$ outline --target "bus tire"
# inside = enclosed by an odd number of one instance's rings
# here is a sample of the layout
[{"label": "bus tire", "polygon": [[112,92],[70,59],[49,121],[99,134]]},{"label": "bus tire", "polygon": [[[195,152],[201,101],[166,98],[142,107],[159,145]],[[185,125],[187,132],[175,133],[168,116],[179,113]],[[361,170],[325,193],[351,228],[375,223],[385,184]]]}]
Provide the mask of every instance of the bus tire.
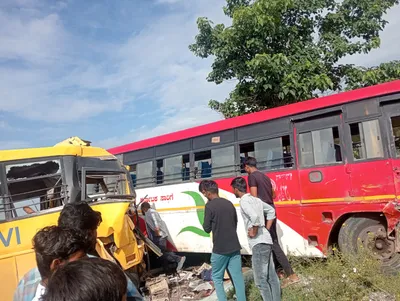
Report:
[{"label": "bus tire", "polygon": [[400,272],[400,254],[395,252],[395,246],[394,241],[388,239],[386,233],[386,227],[383,221],[379,218],[369,217],[354,216],[349,218],[342,224],[339,232],[338,241],[339,248],[343,254],[357,253],[361,245],[362,246],[370,250],[377,259],[381,260],[382,264],[382,270],[387,273],[394,274]]}]

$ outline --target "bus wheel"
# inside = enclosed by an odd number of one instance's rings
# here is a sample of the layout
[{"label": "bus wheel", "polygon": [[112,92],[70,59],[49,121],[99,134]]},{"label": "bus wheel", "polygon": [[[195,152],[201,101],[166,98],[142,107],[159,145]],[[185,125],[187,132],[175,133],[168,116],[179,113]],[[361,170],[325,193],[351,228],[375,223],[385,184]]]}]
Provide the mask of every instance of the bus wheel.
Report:
[{"label": "bus wheel", "polygon": [[344,253],[354,253],[358,252],[359,248],[362,247],[372,252],[374,257],[382,261],[382,267],[385,272],[392,273],[400,272],[400,254],[395,252],[395,242],[387,238],[386,228],[380,219],[367,217],[350,217],[343,223],[339,232],[338,243],[340,250]]}]

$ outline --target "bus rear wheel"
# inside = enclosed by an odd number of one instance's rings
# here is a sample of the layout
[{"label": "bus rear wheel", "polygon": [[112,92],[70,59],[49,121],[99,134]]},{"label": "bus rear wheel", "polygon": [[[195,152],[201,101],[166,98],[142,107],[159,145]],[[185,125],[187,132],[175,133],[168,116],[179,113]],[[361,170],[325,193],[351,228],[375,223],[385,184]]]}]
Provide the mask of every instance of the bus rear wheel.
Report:
[{"label": "bus rear wheel", "polygon": [[386,227],[380,218],[366,217],[359,217],[355,216],[349,218],[343,223],[339,232],[338,243],[340,250],[344,253],[357,253],[361,247],[362,247],[370,251],[374,257],[382,262],[382,267],[383,271],[391,274],[400,272],[400,254],[395,252],[395,242],[387,238],[387,234]]}]

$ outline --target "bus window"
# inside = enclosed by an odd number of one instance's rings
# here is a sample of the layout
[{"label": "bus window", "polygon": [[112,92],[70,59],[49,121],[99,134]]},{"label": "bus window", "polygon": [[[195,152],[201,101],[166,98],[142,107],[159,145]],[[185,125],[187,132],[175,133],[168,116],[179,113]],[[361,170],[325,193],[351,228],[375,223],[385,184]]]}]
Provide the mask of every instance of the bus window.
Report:
[{"label": "bus window", "polygon": [[211,156],[212,176],[218,176],[220,177],[230,175],[234,173],[235,171],[235,161],[234,146],[227,146],[229,147],[220,148],[211,150]]},{"label": "bus window", "polygon": [[138,187],[141,186],[148,186],[152,184],[153,182],[153,163],[154,162],[151,161],[147,162],[136,164],[136,184]]},{"label": "bus window", "polygon": [[186,155],[181,155],[173,157],[162,159],[157,160],[157,164],[156,183],[159,184],[167,184],[173,182],[186,181],[190,179],[190,165],[189,154],[184,154]]},{"label": "bus window", "polygon": [[372,120],[358,123],[350,124],[350,128],[352,143],[353,157],[355,161],[375,158],[379,158],[383,157],[383,148],[380,133],[379,120]]},{"label": "bus window", "polygon": [[7,184],[9,192],[9,199],[13,208],[13,217],[18,217],[43,210],[60,206],[63,204],[61,195],[62,183],[61,176],[56,176],[44,177],[8,182]]},{"label": "bus window", "polygon": [[194,178],[206,178],[211,177],[211,167],[212,169],[211,160],[211,150],[207,151],[204,151],[196,153],[195,154],[195,163]]},{"label": "bus window", "polygon": [[12,206],[12,213],[13,217],[18,217],[55,207],[61,206],[63,203],[62,191],[61,166],[59,160],[53,160],[49,161],[44,161],[15,164],[6,166],[6,173],[9,201]]},{"label": "bus window", "polygon": [[0,198],[0,221],[4,221],[6,218],[5,212],[4,199],[1,195]]},{"label": "bus window", "polygon": [[213,176],[222,176],[229,175],[234,173],[234,166],[235,162],[234,155],[234,145],[226,147],[195,153],[195,163],[194,178],[207,178]]},{"label": "bus window", "polygon": [[126,186],[126,177],[125,173],[115,172],[93,171],[86,171],[86,197],[95,198],[100,196],[121,195],[127,195]]},{"label": "bus window", "polygon": [[275,170],[287,168],[291,168],[293,165],[293,160],[291,152],[290,140],[290,136],[289,135],[281,137],[265,140],[243,144],[240,145],[241,168],[241,172],[245,174],[244,166],[243,164],[246,157],[256,157],[258,164],[258,168],[261,170]]},{"label": "bus window", "polygon": [[299,134],[299,142],[300,156],[301,166],[306,167],[329,164],[337,163],[342,161],[340,142],[338,127],[330,128],[312,131]]},{"label": "bus window", "polygon": [[396,153],[396,157],[400,157],[400,117],[398,116],[391,118],[392,130],[395,145]]},{"label": "bus window", "polygon": [[134,187],[136,187],[136,182],[137,178],[136,173],[136,164],[132,164],[134,165],[129,165],[129,171],[131,178],[133,186]]}]

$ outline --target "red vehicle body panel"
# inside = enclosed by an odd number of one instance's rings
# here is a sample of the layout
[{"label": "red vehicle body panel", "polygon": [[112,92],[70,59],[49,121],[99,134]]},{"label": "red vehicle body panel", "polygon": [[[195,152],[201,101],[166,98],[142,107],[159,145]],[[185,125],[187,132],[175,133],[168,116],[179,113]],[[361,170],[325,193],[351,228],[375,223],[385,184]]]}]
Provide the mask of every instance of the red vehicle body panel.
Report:
[{"label": "red vehicle body panel", "polygon": [[[369,162],[361,162],[353,164],[344,163],[328,166],[288,170],[267,173],[272,180],[276,193],[275,201],[278,218],[322,251],[325,252],[329,244],[333,228],[337,220],[349,213],[366,212],[377,212],[386,214],[389,234],[400,220],[400,212],[395,208],[400,189],[400,160],[388,159],[380,159]],[[388,83],[311,100],[220,121],[140,141],[109,149],[112,154],[119,154],[173,142],[181,140],[274,119],[347,103],[359,100],[400,92],[400,80]],[[230,184],[233,178],[215,179],[221,189],[231,191]],[[311,182],[309,173],[314,171],[323,173],[322,182]],[[299,166],[296,152],[296,165]]]},{"label": "red vehicle body panel", "polygon": [[342,93],[319,98],[262,111],[219,121],[196,127],[139,141],[109,149],[108,151],[113,154],[118,154],[168,143],[203,135],[261,122],[314,110],[342,104],[367,98],[377,97],[377,96],[399,92],[400,90],[400,80]]}]

